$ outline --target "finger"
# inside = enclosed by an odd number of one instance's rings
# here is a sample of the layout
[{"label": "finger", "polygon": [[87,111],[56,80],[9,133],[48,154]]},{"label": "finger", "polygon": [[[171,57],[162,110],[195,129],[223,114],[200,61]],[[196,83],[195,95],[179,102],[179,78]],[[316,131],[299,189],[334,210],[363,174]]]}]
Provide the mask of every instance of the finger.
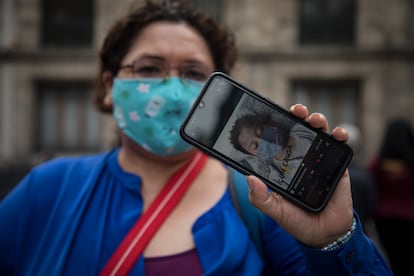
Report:
[{"label": "finger", "polygon": [[314,127],[322,130],[326,132],[330,131],[329,130],[329,125],[327,120],[325,116],[321,113],[312,113],[312,114],[308,116],[307,121]]},{"label": "finger", "polygon": [[[249,197],[250,201],[254,206],[277,222],[286,230],[291,233],[295,233],[304,228],[302,227],[297,228],[297,223],[295,223],[297,217],[303,217],[307,215],[304,210],[296,206],[292,203],[284,199],[282,196],[275,192],[269,192],[269,190],[266,186],[261,180],[254,176],[248,176],[247,179],[250,189]],[[300,224],[306,224],[306,221],[300,219]]]},{"label": "finger", "polygon": [[274,216],[275,213],[277,213],[278,203],[282,198],[274,193],[270,193],[268,188],[261,180],[254,176],[251,175],[247,177],[247,181],[249,186],[250,193],[249,194],[250,201],[252,204],[263,212],[269,215]]},{"label": "finger", "polygon": [[349,138],[349,135],[345,128],[337,127],[332,131],[332,134],[333,138],[339,141],[342,141],[347,142]]},{"label": "finger", "polygon": [[308,115],[309,113],[307,107],[301,104],[295,104],[290,107],[290,112],[296,116],[297,117],[302,118],[300,119],[305,119]]},{"label": "finger", "polygon": [[255,176],[251,175],[247,177],[247,181],[249,186],[250,195],[252,196],[252,201],[257,202],[265,202],[268,200],[269,194],[267,186],[260,180]]}]

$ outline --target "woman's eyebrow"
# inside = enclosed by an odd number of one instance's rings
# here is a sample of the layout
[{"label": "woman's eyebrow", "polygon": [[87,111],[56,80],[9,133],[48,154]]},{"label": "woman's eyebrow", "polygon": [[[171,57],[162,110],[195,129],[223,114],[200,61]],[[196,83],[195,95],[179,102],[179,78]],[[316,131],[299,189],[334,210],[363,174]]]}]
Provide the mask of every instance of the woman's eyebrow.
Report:
[{"label": "woman's eyebrow", "polygon": [[165,61],[165,59],[159,56],[151,55],[144,55],[134,60],[134,62],[139,61],[147,61],[145,60],[151,61],[155,61],[160,62]]}]

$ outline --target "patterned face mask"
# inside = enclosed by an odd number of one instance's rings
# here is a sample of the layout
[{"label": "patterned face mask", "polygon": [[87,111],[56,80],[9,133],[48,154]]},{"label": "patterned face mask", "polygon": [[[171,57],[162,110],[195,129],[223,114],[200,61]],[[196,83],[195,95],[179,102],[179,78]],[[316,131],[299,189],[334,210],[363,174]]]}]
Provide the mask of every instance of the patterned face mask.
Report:
[{"label": "patterned face mask", "polygon": [[203,82],[189,81],[187,79],[184,85],[178,76],[165,79],[115,79],[112,90],[113,104],[114,104],[113,113],[114,117],[119,128],[130,138],[145,149],[154,154],[162,156],[171,156],[185,152],[193,148],[181,139],[179,132],[180,127],[191,107],[195,99],[199,94],[203,85]]}]

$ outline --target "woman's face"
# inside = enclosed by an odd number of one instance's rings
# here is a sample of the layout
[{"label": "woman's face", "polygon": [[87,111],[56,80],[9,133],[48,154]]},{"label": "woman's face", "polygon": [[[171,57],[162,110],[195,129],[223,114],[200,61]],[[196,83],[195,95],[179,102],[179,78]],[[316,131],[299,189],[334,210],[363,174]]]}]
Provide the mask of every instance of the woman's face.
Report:
[{"label": "woman's face", "polygon": [[[212,72],[215,67],[211,53],[205,40],[197,31],[185,23],[160,22],[156,22],[147,26],[137,37],[130,50],[121,62],[121,66],[144,60],[156,60],[165,64],[169,68],[169,76],[179,76],[179,67],[189,64],[206,68],[210,68]],[[131,77],[131,70],[120,70],[117,77]]]},{"label": "woman's face", "polygon": [[[192,64],[192,66],[198,66],[210,68],[211,72],[215,69],[213,59],[207,44],[201,35],[194,29],[184,23],[158,22],[151,24],[144,28],[140,34],[136,37],[129,51],[121,62],[121,66],[128,65],[139,62],[150,60],[150,63],[155,60],[164,64],[168,69],[167,75],[172,76],[180,76],[180,70],[177,68],[182,68],[183,65]],[[141,153],[164,161],[164,157],[160,157],[143,150],[131,140],[124,137],[123,144],[136,150],[141,151]],[[126,67],[118,72],[117,78],[130,78],[136,76],[133,72],[130,67]],[[111,88],[112,90],[112,82],[108,80],[107,85],[107,103],[112,105]],[[154,67],[144,67],[143,73],[150,75],[155,73]],[[190,154],[186,153],[176,155],[173,159],[177,160]]]}]

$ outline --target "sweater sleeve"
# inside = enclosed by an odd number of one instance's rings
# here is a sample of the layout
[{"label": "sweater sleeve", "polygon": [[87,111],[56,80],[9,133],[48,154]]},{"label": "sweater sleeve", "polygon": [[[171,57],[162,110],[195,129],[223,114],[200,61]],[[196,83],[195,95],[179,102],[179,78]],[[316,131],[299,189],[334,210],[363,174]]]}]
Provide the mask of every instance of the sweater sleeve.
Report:
[{"label": "sweater sleeve", "polygon": [[360,220],[356,214],[357,224],[353,237],[341,248],[331,251],[324,251],[306,246],[301,244],[299,245],[305,257],[307,269],[316,275],[393,275],[393,274],[388,265],[375,245],[363,232]]},{"label": "sweater sleeve", "polygon": [[363,232],[359,218],[357,216],[357,225],[352,239],[346,243],[343,247],[333,251],[324,251],[306,246],[297,241],[274,222],[270,218],[266,218],[264,239],[266,255],[274,273],[278,275],[363,275],[394,275],[379,251],[374,244]]}]

